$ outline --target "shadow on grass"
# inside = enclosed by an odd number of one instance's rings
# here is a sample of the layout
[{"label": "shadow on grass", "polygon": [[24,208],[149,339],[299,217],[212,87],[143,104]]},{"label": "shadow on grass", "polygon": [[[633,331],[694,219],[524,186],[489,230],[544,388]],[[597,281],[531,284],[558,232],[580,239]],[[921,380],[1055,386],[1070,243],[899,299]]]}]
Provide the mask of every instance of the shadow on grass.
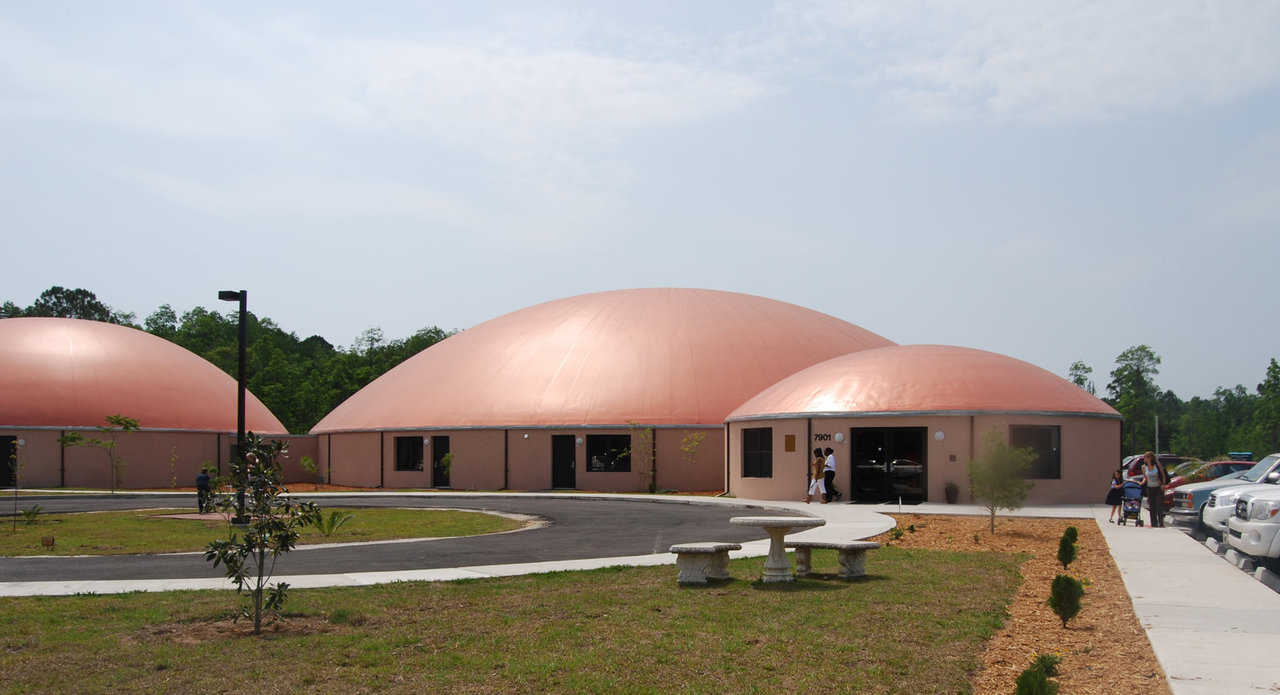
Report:
[{"label": "shadow on grass", "polygon": [[778,582],[766,583],[760,580],[750,581],[750,588],[763,591],[786,592],[822,592],[842,589],[847,586],[889,580],[889,577],[878,575],[866,575],[848,580],[841,578],[836,574],[812,574],[807,577],[798,579],[792,582]]}]

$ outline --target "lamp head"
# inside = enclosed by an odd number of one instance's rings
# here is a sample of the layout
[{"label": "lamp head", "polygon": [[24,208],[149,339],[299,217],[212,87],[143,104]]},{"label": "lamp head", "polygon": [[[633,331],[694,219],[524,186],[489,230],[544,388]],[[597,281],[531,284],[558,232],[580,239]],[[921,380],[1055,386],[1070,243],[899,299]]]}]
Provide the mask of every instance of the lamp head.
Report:
[{"label": "lamp head", "polygon": [[241,301],[242,291],[228,290],[223,290],[218,293],[219,300],[226,301]]}]

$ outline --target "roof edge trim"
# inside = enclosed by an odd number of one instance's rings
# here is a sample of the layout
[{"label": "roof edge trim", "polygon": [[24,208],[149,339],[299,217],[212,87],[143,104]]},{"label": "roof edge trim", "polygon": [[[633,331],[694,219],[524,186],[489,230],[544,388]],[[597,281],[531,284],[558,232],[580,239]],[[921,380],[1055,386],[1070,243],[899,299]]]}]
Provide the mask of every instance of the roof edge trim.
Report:
[{"label": "roof edge trim", "polygon": [[561,430],[601,430],[674,429],[699,429],[720,430],[724,428],[724,423],[708,424],[657,424],[636,423],[632,424],[575,424],[553,425],[505,425],[435,426],[381,428],[348,428],[319,431],[313,430],[312,435],[348,434],[382,432],[441,431],[513,430],[518,431]]},{"label": "roof edge trim", "polygon": [[[42,425],[38,426],[8,425],[0,425],[0,430],[49,431],[100,431],[99,427],[79,425],[58,426]],[[140,426],[135,432],[178,433],[207,434],[222,434],[237,435],[235,430],[148,427]],[[299,437],[312,436],[308,434],[296,434],[284,432],[271,432],[246,428],[246,433],[251,432],[264,436],[281,437]],[[121,433],[123,430],[114,430]]]},{"label": "roof edge trim", "polygon": [[919,411],[864,411],[846,412],[834,411],[787,413],[737,416],[729,418],[725,423],[735,423],[751,421],[820,418],[860,418],[883,417],[928,416],[968,416],[991,415],[1034,416],[1060,416],[1123,420],[1123,415],[1093,412],[1065,411],[1008,410],[921,410]]}]

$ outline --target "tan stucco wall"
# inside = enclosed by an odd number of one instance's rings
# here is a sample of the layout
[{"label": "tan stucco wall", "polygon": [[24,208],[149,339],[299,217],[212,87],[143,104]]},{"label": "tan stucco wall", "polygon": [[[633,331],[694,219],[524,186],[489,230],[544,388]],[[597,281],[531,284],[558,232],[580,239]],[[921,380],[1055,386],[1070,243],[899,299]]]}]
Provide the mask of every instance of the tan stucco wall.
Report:
[{"label": "tan stucco wall", "polygon": [[[769,420],[731,423],[729,459],[730,491],[734,496],[762,499],[801,499],[805,491],[807,453],[816,447],[832,447],[837,458],[836,488],[848,495],[850,488],[850,429],[854,427],[927,427],[926,485],[928,501],[945,501],[944,486],[950,480],[961,487],[961,501],[969,501],[966,467],[972,455],[980,455],[984,433],[994,428],[1007,440],[1010,425],[1057,425],[1061,427],[1061,479],[1036,479],[1028,497],[1027,504],[1086,503],[1099,502],[1105,494],[1107,480],[1119,460],[1120,421],[1113,419],[1074,417],[990,415],[968,415],[848,418],[813,418],[812,435],[807,446],[797,446],[796,453],[783,452],[785,434],[796,434],[798,443],[805,441],[806,419]],[[742,429],[750,427],[773,427],[773,476],[769,478],[743,478],[742,473]],[[942,441],[935,438],[937,431],[944,432]],[[836,441],[836,433],[842,434],[844,441]]]},{"label": "tan stucco wall", "polygon": [[431,469],[432,449],[429,445],[424,450],[423,471],[395,471],[395,441],[397,437],[413,437],[418,438],[448,436],[453,459],[450,474],[450,488],[460,490],[481,490],[501,489],[503,485],[503,438],[501,430],[426,430],[386,432],[382,434],[385,441],[383,451],[384,480],[386,488],[430,488],[433,482]]},{"label": "tan stucco wall", "polygon": [[[118,434],[116,450],[123,462],[119,487],[129,489],[163,489],[173,487],[192,487],[196,475],[205,463],[217,465],[221,458],[225,472],[225,459],[229,458],[235,439],[235,434],[207,432],[140,432]],[[24,439],[20,485],[24,487],[80,487],[109,488],[111,484],[109,459],[103,449],[83,446],[66,448],[64,453],[58,441],[64,430],[0,430],[0,434]],[[296,463],[305,455],[317,458],[317,439],[309,435],[286,435],[277,437],[289,443],[289,459],[283,461],[286,481],[311,480]],[[86,438],[105,438],[98,431],[81,431]]]},{"label": "tan stucco wall", "polygon": [[325,457],[329,472],[329,476],[331,484],[361,487],[378,487],[381,483],[378,464],[380,453],[380,433],[374,432],[328,434],[329,440]]},{"label": "tan stucco wall", "polygon": [[[722,428],[707,429],[655,429],[658,461],[657,488],[684,491],[718,491],[724,488],[724,432]],[[691,462],[680,449],[685,438],[698,431],[704,435]]]},{"label": "tan stucco wall", "polygon": [[[434,430],[327,434],[315,437],[313,458],[319,462],[322,473],[327,472],[333,484],[375,486],[381,481],[388,488],[426,488],[431,486],[430,449],[424,452],[424,471],[395,471],[395,437],[449,436],[454,460],[449,481],[453,489],[502,489],[504,485],[504,433],[506,445],[506,488],[517,490],[543,490],[552,488],[552,436],[566,435],[584,439],[582,445],[575,444],[575,481],[577,489],[612,492],[640,492],[649,490],[653,476],[648,457],[635,454],[630,472],[607,473],[586,471],[586,437],[596,434],[630,434],[636,447],[637,429],[522,429]],[[691,465],[679,448],[692,429],[654,429],[657,458],[657,487],[685,491],[721,490],[724,484],[723,429],[708,428],[700,445]],[[382,475],[377,469],[381,455]]]}]

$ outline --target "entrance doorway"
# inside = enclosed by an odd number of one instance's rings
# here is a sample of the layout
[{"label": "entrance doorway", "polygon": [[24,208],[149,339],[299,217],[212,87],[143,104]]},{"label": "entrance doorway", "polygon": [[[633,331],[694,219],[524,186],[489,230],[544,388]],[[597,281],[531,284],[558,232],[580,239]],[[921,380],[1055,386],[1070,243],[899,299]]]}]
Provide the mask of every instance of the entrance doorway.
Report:
[{"label": "entrance doorway", "polygon": [[0,436],[0,487],[16,487],[16,468],[15,449],[17,437],[13,436]]},{"label": "entrance doorway", "polygon": [[576,456],[575,435],[552,435],[552,488],[576,488]]},{"label": "entrance doorway", "polygon": [[[450,453],[450,438],[446,436],[433,436],[431,441],[432,457],[432,488],[446,488],[451,486],[450,479],[451,465],[445,463],[445,456]],[[452,456],[448,461],[452,462]]]},{"label": "entrance doorway", "polygon": [[852,428],[851,436],[852,501],[877,503],[898,500],[915,503],[924,501],[926,494],[927,427],[903,427],[899,428]]}]

